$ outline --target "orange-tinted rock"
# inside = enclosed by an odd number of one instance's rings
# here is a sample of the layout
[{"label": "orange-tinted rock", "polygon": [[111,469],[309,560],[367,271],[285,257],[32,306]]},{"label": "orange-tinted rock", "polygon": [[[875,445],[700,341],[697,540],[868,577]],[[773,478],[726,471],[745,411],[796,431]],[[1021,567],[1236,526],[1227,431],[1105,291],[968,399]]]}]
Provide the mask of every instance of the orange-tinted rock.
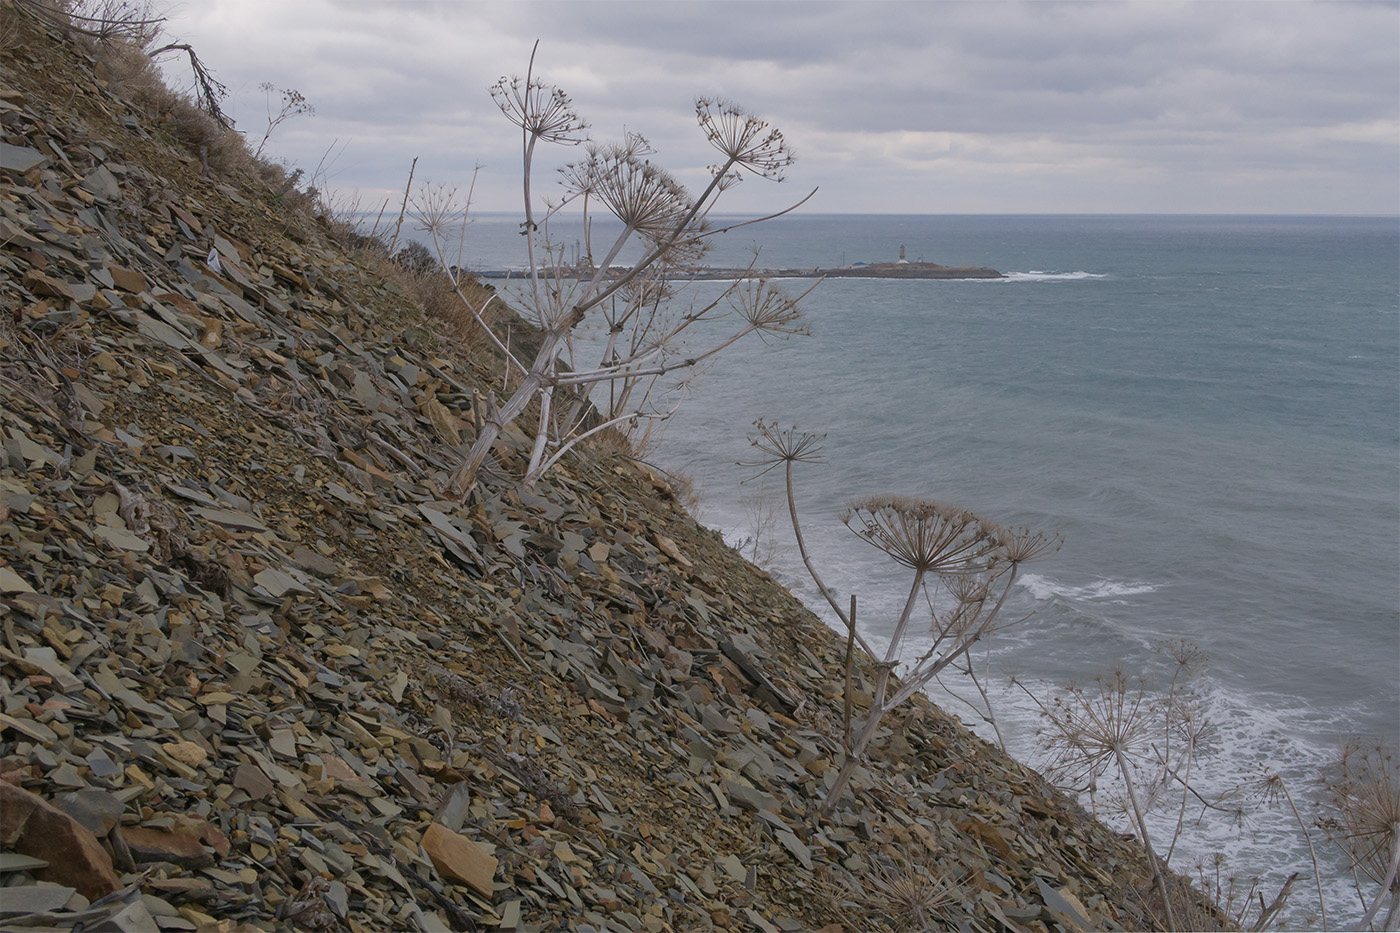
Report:
[{"label": "orange-tinted rock", "polygon": [[214,858],[205,850],[200,832],[188,826],[180,826],[174,831],[138,826],[125,826],[119,830],[136,863],[167,862],[189,868],[205,867],[214,864]]},{"label": "orange-tinted rock", "polygon": [[71,300],[75,297],[72,290],[66,283],[43,274],[35,269],[30,269],[24,273],[22,278],[23,286],[38,298],[63,298]]},{"label": "orange-tinted rock", "polygon": [[482,850],[466,837],[452,831],[437,823],[431,823],[420,843],[440,874],[446,878],[462,882],[489,898],[492,894],[493,879],[497,865],[497,859]]},{"label": "orange-tinted rock", "polygon": [[108,266],[107,270],[117,288],[130,293],[140,293],[146,291],[149,287],[146,278],[141,272],[122,266],[113,264]]}]

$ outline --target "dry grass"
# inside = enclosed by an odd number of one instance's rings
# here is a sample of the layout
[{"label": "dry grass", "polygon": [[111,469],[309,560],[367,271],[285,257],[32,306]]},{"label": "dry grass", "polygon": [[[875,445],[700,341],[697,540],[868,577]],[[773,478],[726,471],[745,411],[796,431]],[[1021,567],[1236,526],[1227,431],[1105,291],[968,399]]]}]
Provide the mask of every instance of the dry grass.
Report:
[{"label": "dry grass", "polygon": [[8,55],[20,47],[22,24],[20,20],[20,14],[15,7],[7,3],[0,3],[0,55]]},{"label": "dry grass", "polygon": [[637,456],[637,451],[626,433],[614,427],[610,427],[590,437],[589,443],[592,449],[601,453],[615,455],[630,458]]},{"label": "dry grass", "polygon": [[105,77],[112,89],[125,100],[148,117],[151,125],[199,159],[204,171],[224,174],[240,171],[256,177],[263,175],[267,163],[256,162],[240,134],[224,126],[189,97],[167,87],[157,67],[141,45],[117,40],[99,43],[100,76]]},{"label": "dry grass", "polygon": [[873,911],[888,918],[897,930],[913,933],[929,933],[947,928],[949,909],[959,906],[962,899],[958,887],[937,878],[935,865],[925,862],[882,863],[876,860],[870,873],[861,879],[864,890],[863,903]]},{"label": "dry grass", "polygon": [[[133,109],[147,127],[197,160],[204,175],[239,176],[260,182],[280,205],[309,216],[316,201],[315,189],[299,190],[303,181],[302,173],[254,156],[243,138],[218,108],[225,91],[188,44],[176,43],[158,47],[163,20],[146,0],[3,0],[0,4],[0,54],[24,47],[30,29],[63,29],[95,59],[95,73],[111,91]],[[168,87],[157,61],[175,55],[187,58],[194,77],[192,94]]]}]

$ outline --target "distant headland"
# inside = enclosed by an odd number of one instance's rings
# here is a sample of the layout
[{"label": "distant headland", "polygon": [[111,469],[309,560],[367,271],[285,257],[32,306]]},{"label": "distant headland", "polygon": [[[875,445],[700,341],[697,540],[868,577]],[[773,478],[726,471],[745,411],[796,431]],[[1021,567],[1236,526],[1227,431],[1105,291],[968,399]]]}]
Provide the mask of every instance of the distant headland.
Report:
[{"label": "distant headland", "polygon": [[[766,269],[742,267],[723,268],[702,266],[688,272],[685,277],[701,280],[727,280],[749,278],[881,278],[954,280],[961,279],[996,279],[1007,278],[1005,274],[989,267],[948,266],[922,261],[911,262],[904,259],[904,247],[900,246],[900,260],[889,262],[857,263],[831,268],[812,267],[800,268]],[[593,267],[585,265],[578,265],[561,270],[566,277],[592,275]],[[484,279],[503,278],[516,274],[506,270],[478,271],[477,276]]]}]

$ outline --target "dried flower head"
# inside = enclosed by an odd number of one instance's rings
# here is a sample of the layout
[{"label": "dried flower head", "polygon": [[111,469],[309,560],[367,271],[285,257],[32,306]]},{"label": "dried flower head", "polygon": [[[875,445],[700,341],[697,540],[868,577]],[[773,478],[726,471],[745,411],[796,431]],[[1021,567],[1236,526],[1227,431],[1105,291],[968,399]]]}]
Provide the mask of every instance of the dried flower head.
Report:
[{"label": "dried flower head", "polygon": [[1325,803],[1332,814],[1322,823],[1328,834],[1347,854],[1353,864],[1375,882],[1393,886],[1396,880],[1394,863],[1400,859],[1400,777],[1394,756],[1378,744],[1369,746],[1353,740],[1324,775]]},{"label": "dried flower head", "polygon": [[1118,753],[1131,757],[1148,748],[1157,735],[1149,692],[1143,678],[1131,678],[1121,669],[1096,679],[1096,690],[1072,684],[1040,709],[1047,726],[1042,733],[1042,743],[1052,757],[1051,770],[1066,777],[1087,776],[1092,780],[1105,773],[1113,764]]},{"label": "dried flower head", "polygon": [[841,517],[847,527],[901,563],[918,571],[952,574],[982,571],[997,558],[1005,533],[999,526],[965,509],[930,500],[898,496],[873,496],[851,502]]},{"label": "dried flower head", "polygon": [[690,198],[684,187],[662,168],[640,157],[632,147],[625,143],[606,146],[590,146],[584,159],[561,168],[564,182],[572,194],[588,194],[596,198],[628,228],[653,238],[668,237],[676,232],[691,207]]},{"label": "dried flower head", "polygon": [[699,98],[696,103],[697,119],[710,144],[726,157],[727,164],[712,168],[715,173],[726,172],[736,166],[762,177],[775,181],[783,181],[783,171],[794,162],[794,157],[787,145],[781,132],[731,101],[715,98]]},{"label": "dried flower head", "polygon": [[518,76],[508,77],[502,76],[491,89],[491,96],[507,119],[533,137],[543,141],[574,145],[583,141],[587,125],[573,108],[572,101],[561,89],[548,85],[538,79],[523,79]]},{"label": "dried flower head", "polygon": [[795,426],[783,430],[779,429],[776,422],[767,422],[760,418],[753,423],[759,436],[749,438],[751,445],[762,454],[759,460],[740,463],[744,466],[764,466],[755,478],[784,463],[801,462],[813,463],[821,461],[818,453],[825,435],[799,432]]},{"label": "dried flower head", "polygon": [[801,322],[800,299],[789,295],[777,284],[768,279],[747,279],[729,291],[728,300],[732,308],[761,336],[765,333],[787,335],[799,335],[807,333],[807,328]]},{"label": "dried flower head", "polygon": [[951,606],[940,610],[936,608],[931,612],[932,631],[937,635],[962,637],[981,630],[982,635],[990,634],[991,617],[987,614],[994,608],[992,597],[999,574],[997,568],[979,573],[964,573],[948,575],[944,580],[945,589],[953,601]]},{"label": "dried flower head", "polygon": [[1015,565],[1035,560],[1057,551],[1063,545],[1063,535],[1030,530],[1024,527],[1014,527],[1007,530],[1002,540],[1001,553],[1005,560]]}]

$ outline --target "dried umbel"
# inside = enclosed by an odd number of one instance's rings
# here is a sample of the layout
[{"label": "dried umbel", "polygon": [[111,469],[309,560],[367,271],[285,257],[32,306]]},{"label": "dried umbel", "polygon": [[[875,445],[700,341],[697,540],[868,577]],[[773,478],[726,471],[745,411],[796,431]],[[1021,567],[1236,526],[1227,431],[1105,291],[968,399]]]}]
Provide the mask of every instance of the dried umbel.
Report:
[{"label": "dried umbel", "polygon": [[1117,766],[1117,756],[1137,757],[1150,750],[1161,730],[1152,699],[1143,679],[1131,677],[1121,669],[1096,679],[1094,687],[1071,685],[1040,708],[1047,727],[1041,732],[1042,743],[1051,756],[1050,770],[1072,786],[1096,787],[1096,779]]},{"label": "dried umbel", "polygon": [[726,157],[726,165],[715,168],[721,176],[729,176],[730,184],[741,176],[730,174],[730,168],[738,167],[764,178],[781,182],[784,170],[793,163],[794,157],[780,131],[731,101],[717,98],[699,98],[696,103],[697,119],[710,144]]},{"label": "dried umbel", "polygon": [[1338,759],[1324,775],[1325,802],[1330,814],[1321,824],[1328,835],[1347,855],[1354,867],[1378,885],[1374,898],[1357,929],[1368,929],[1380,906],[1389,894],[1390,907],[1382,929],[1396,929],[1396,920],[1400,918],[1400,776],[1394,756],[1378,744],[1369,746],[1354,741],[1347,745]]},{"label": "dried umbel", "polygon": [[761,278],[747,280],[737,285],[727,293],[730,307],[746,322],[747,326],[762,337],[765,334],[790,335],[806,335],[809,331],[801,321],[800,302],[805,295],[792,296],[769,279]]},{"label": "dried umbel", "polygon": [[[950,665],[961,664],[978,641],[1024,618],[1001,622],[1000,616],[1021,564],[1049,553],[1060,546],[1060,537],[1018,528],[1008,529],[973,512],[935,500],[891,495],[871,496],[851,501],[841,518],[851,530],[914,572],[900,612],[885,628],[890,638],[883,652],[876,652],[855,627],[855,597],[848,608],[842,606],[816,569],[807,550],[799,522],[792,476],[793,463],[814,461],[820,437],[760,420],[751,443],[763,456],[752,465],[762,467],[759,476],[780,465],[784,468],[789,512],[799,553],[814,583],[847,630],[846,730],[843,735],[846,757],[829,790],[822,812],[829,814],[841,798],[867,746],[876,735],[881,719],[931,682]],[[852,667],[856,645],[876,663],[875,682],[869,713],[857,734],[850,729]],[[909,660],[900,654],[918,605],[929,606],[931,640],[922,655]],[[903,684],[891,679],[896,668],[902,668]]]},{"label": "dried umbel", "polygon": [[663,169],[642,158],[624,145],[593,150],[585,159],[567,166],[561,171],[572,194],[587,194],[598,199],[624,226],[652,239],[668,237],[682,221],[692,206],[685,188]]},{"label": "dried umbel", "polygon": [[1055,552],[1062,546],[1064,540],[1062,535],[1033,530],[1023,527],[1003,528],[1000,537],[1000,546],[1001,558],[1008,563],[1014,565],[1036,560]]},{"label": "dried umbel", "polygon": [[901,563],[917,571],[945,574],[962,574],[985,570],[1000,557],[999,549],[1009,536],[997,525],[965,509],[931,500],[896,496],[875,496],[852,501],[842,515],[842,521],[854,532]]},{"label": "dried umbel", "polygon": [[571,99],[560,89],[535,78],[501,77],[491,89],[491,96],[504,115],[533,138],[541,141],[565,144],[577,144],[583,141],[587,125],[573,108]]},{"label": "dried umbel", "polygon": [[750,438],[750,443],[762,454],[761,459],[741,465],[765,467],[757,476],[785,463],[801,462],[814,463],[820,460],[818,454],[825,435],[800,432],[794,427],[783,430],[774,422],[769,422],[759,419],[753,423],[759,436]]},{"label": "dried umbel", "polygon": [[[1042,699],[1015,678],[1012,682],[1037,706],[1045,726],[1040,731],[1040,744],[1051,755],[1047,772],[1068,783],[1077,791],[1087,792],[1097,815],[1101,779],[1108,778],[1108,804],[1131,822],[1146,851],[1168,929],[1182,929],[1173,917],[1181,902],[1166,870],[1179,839],[1188,806],[1194,801],[1216,809],[1225,809],[1196,792],[1191,783],[1194,763],[1215,745],[1213,728],[1188,680],[1205,665],[1205,653],[1187,641],[1172,641],[1161,646],[1176,666],[1164,691],[1159,693],[1144,676],[1131,676],[1120,669],[1098,677],[1092,686],[1069,685],[1057,694]],[[1169,788],[1181,786],[1175,829],[1164,854],[1159,855],[1145,814],[1170,803]],[[1261,917],[1281,910],[1289,888],[1287,884],[1273,907],[1261,904]]]},{"label": "dried umbel", "polygon": [[[792,157],[780,132],[730,102],[701,100],[695,110],[708,140],[725,156],[695,196],[650,158],[653,150],[643,137],[630,132],[616,145],[586,144],[583,157],[561,168],[564,198],[540,210],[531,193],[534,157],[538,142],[585,144],[585,126],[565,93],[533,77],[533,57],[525,78],[502,78],[490,91],[499,109],[522,133],[524,223],[528,265],[522,288],[541,332],[533,360],[518,359],[469,301],[470,311],[504,358],[515,386],[508,399],[485,418],[464,461],[443,484],[442,494],[465,498],[475,486],[477,474],[503,431],[533,405],[539,413],[524,483],[532,485],[578,442],[599,432],[660,422],[672,415],[678,390],[714,356],[750,334],[783,336],[805,333],[798,320],[797,302],[769,283],[733,285],[714,300],[697,300],[687,306],[671,301],[671,284],[694,279],[705,248],[715,234],[788,213],[812,195],[775,214],[716,227],[708,220],[720,196],[745,172],[779,182]],[[582,206],[584,239],[573,263],[564,262],[566,251],[550,239],[550,219],[568,205]],[[572,356],[587,344],[574,341],[575,332],[590,315],[604,317],[608,334],[592,367]],[[590,241],[595,207],[621,221],[620,233],[597,247]],[[692,325],[725,319],[726,333]],[[674,373],[686,373],[674,387],[657,381]],[[599,418],[589,418],[588,407],[606,399],[606,410],[597,404]]]}]

